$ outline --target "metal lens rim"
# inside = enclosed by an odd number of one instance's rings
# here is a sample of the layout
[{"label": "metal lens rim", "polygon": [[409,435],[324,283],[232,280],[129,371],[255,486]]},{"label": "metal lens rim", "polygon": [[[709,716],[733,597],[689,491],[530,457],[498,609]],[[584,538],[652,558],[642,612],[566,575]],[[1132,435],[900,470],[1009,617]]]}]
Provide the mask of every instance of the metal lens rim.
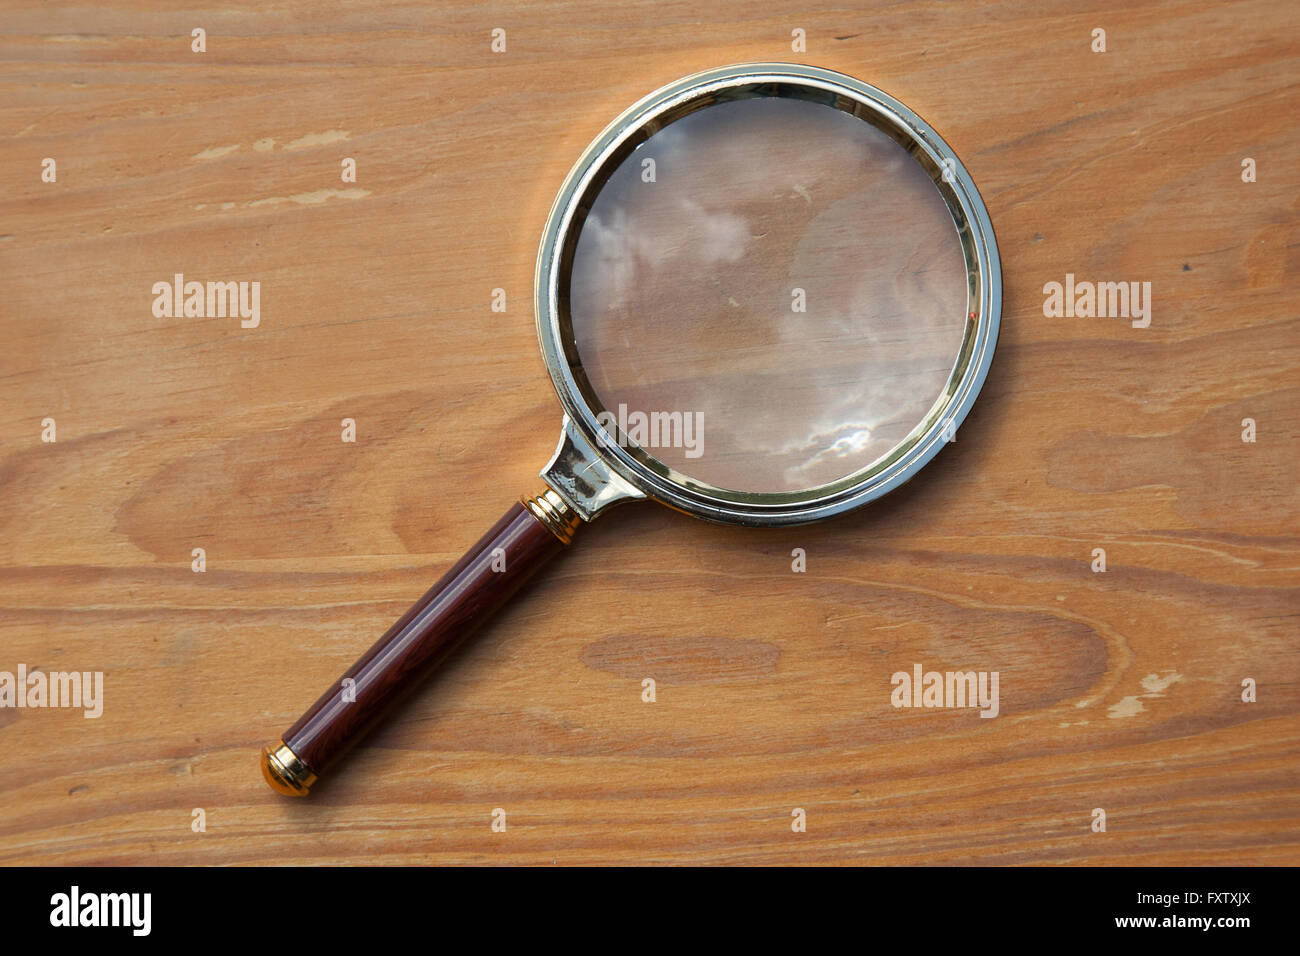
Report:
[{"label": "metal lens rim", "polygon": [[[987,210],[967,170],[939,135],[915,113],[884,92],[844,74],[798,64],[756,63],[724,67],[685,77],[643,98],[608,125],[575,163],[552,206],[539,251],[535,280],[535,315],[542,356],[567,416],[610,469],[648,496],[680,510],[712,520],[753,525],[784,525],[815,521],[856,508],[902,485],[918,472],[956,432],[970,410],[986,378],[997,341],[1001,309],[1001,271],[996,242]],[[583,219],[609,174],[640,142],[683,115],[719,102],[747,96],[789,96],[826,103],[871,122],[903,146],[933,179],[953,216],[968,270],[968,319],[963,343],[944,391],[923,421],[891,452],[863,470],[833,483],[793,493],[748,493],[716,488],[673,471],[639,448],[608,441],[596,416],[600,408],[579,361],[567,309],[568,268]]]}]

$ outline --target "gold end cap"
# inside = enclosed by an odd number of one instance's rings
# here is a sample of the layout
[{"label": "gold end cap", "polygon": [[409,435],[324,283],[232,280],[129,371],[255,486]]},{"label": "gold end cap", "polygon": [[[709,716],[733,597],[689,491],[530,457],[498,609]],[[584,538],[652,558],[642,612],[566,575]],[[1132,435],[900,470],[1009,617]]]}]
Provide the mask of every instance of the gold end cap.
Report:
[{"label": "gold end cap", "polygon": [[275,790],[283,795],[300,797],[308,796],[311,787],[318,778],[282,740],[275,745],[264,747],[261,762],[263,775],[269,785]]}]

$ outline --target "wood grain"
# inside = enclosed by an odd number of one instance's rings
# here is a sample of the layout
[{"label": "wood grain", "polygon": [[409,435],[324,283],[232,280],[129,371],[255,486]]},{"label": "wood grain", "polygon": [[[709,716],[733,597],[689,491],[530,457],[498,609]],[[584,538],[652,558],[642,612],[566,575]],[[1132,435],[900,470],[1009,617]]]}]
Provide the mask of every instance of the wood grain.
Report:
[{"label": "wood grain", "polygon": [[[0,863],[1300,863],[1300,681],[1296,440],[1300,435],[1296,18],[1273,2],[803,4],[781,14],[761,3],[343,4],[245,3],[156,14],[146,2],[58,8],[3,0],[0,21],[0,669],[104,670],[104,716],[69,710],[0,710]],[[535,480],[555,441],[560,414],[538,354],[528,306],[537,241],[550,202],[571,162],[606,122],[641,95],[695,69],[750,59],[800,60],[854,74],[902,99],[942,132],[978,182],[998,233],[1006,284],[1002,337],[986,390],[956,441],[913,484],[864,511],[822,526],[769,532],[710,526],[647,504],[609,514],[309,800],[286,800],[264,786],[257,754]],[[890,707],[890,675],[913,667],[1000,671],[1001,715]],[[151,286],[179,272],[198,280],[260,280],[261,322],[153,317]],[[1152,323],[1043,317],[1043,285],[1065,277],[1152,282]],[[207,29],[207,53],[190,52],[191,28]],[[357,159],[357,183],[340,182],[341,158]],[[489,51],[492,28],[507,29],[507,53]],[[340,441],[340,419],[356,419],[357,443]],[[807,30],[807,53],[791,53],[791,29]],[[791,549],[807,549],[807,573],[791,572]],[[57,182],[41,182],[42,158],[57,159]],[[657,679],[657,702],[642,703],[642,678]],[[791,832],[792,809],[807,810],[807,833]],[[1258,182],[1242,183],[1242,158],[1257,161]],[[1095,27],[1106,29],[1108,52],[1090,52]],[[1245,677],[1258,681],[1258,702],[1240,700]],[[194,547],[207,549],[206,573],[190,570]],[[492,289],[507,290],[507,311],[491,312]],[[57,420],[57,442],[40,441],[45,417]],[[1107,810],[1107,833],[1089,829],[1096,807]],[[1242,442],[1242,419],[1257,421],[1257,442]]]}]

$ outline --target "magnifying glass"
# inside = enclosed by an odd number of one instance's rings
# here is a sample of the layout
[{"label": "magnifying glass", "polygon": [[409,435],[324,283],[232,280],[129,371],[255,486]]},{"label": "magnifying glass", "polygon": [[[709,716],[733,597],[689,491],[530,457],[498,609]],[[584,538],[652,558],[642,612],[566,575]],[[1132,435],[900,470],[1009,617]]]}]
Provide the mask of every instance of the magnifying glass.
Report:
[{"label": "magnifying glass", "polygon": [[1001,312],[1001,269],[989,215],[967,171],[942,139],[908,107],[870,85],[832,71],[794,64],[743,64],[688,76],[642,99],[611,123],[580,157],[559,192],[545,227],[536,269],[535,313],[542,354],[563,408],[562,435],[537,493],[523,498],[263,754],[263,775],[281,793],[301,796],[461,641],[591,522],[619,503],[650,499],[707,520],[751,526],[784,526],[821,520],[863,505],[906,483],[954,437],[983,384],[995,348]]}]

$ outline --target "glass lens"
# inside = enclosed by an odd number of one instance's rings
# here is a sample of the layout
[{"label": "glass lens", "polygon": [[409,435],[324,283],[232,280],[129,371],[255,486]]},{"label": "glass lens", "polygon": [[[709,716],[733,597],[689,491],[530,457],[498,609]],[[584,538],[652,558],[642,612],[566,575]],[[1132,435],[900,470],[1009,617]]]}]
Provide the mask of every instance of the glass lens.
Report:
[{"label": "glass lens", "polygon": [[749,494],[801,494],[858,474],[889,454],[928,416],[941,398],[961,348],[967,316],[967,269],[954,220],[931,176],[892,137],[863,119],[828,105],[784,97],[763,96],[720,102],[690,113],[655,132],[615,167],[591,204],[573,250],[567,302],[576,351],[610,439],[641,450],[681,482]]}]

